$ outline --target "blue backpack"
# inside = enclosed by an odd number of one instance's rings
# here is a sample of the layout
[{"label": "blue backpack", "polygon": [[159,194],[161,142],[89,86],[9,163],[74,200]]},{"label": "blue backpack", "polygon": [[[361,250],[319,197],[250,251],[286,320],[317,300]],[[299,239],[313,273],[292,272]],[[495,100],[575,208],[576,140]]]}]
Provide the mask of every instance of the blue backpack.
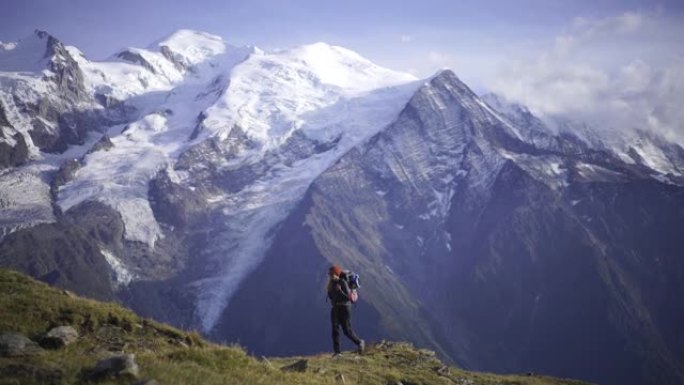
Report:
[{"label": "blue backpack", "polygon": [[358,274],[348,270],[343,272],[340,276],[340,278],[345,280],[349,286],[350,292],[348,295],[352,303],[356,303],[358,300],[358,290],[360,287],[360,278]]}]

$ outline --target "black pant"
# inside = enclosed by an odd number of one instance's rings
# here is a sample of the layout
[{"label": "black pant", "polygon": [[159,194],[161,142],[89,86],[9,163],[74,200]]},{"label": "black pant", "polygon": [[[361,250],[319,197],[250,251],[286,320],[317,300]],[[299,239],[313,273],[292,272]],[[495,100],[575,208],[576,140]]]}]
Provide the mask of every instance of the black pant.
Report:
[{"label": "black pant", "polygon": [[351,312],[350,305],[334,305],[331,310],[332,333],[334,352],[336,353],[340,353],[340,348],[339,327],[341,326],[345,335],[357,345],[359,345],[361,341],[352,329],[351,322]]}]

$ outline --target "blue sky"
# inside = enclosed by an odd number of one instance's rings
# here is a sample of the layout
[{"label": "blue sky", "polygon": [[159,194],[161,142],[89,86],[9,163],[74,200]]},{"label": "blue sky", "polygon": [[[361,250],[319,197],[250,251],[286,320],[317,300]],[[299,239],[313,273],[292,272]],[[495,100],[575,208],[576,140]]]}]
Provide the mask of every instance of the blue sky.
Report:
[{"label": "blue sky", "polygon": [[[414,57],[429,54],[430,50],[454,56],[475,52],[484,55],[489,51],[496,51],[501,44],[552,39],[577,17],[605,18],[629,11],[652,12],[659,8],[681,19],[684,8],[683,1],[660,2],[625,0],[560,1],[556,0],[484,1],[424,0],[420,1],[356,0],[337,1],[327,0],[276,1],[254,0],[201,0],[195,1],[139,0],[100,1],[86,0],[4,0],[3,12],[0,18],[0,41],[13,41],[29,34],[35,29],[44,29],[71,45],[77,46],[92,58],[103,58],[126,46],[144,46],[178,29],[189,28],[218,34],[234,44],[253,44],[264,48],[287,47],[319,41],[342,45],[373,59],[405,70],[415,64]],[[425,72],[429,68],[421,65],[416,71]]]},{"label": "blue sky", "polygon": [[[493,90],[511,99],[523,102],[539,113],[581,114],[598,122],[613,121],[625,111],[637,109],[644,118],[644,124],[672,135],[681,134],[684,117],[676,106],[663,106],[671,99],[684,102],[684,57],[684,1],[600,0],[449,1],[445,0],[400,1],[378,0],[334,0],[268,1],[199,0],[193,1],[131,0],[109,1],[81,0],[3,0],[0,22],[0,41],[15,41],[39,29],[46,30],[67,44],[77,46],[92,59],[102,59],[127,46],[143,47],[181,28],[196,29],[220,35],[233,45],[256,45],[263,49],[285,48],[320,41],[347,47],[383,66],[427,77],[442,67],[449,67],[478,92]],[[600,102],[609,106],[597,112],[595,105]]]}]

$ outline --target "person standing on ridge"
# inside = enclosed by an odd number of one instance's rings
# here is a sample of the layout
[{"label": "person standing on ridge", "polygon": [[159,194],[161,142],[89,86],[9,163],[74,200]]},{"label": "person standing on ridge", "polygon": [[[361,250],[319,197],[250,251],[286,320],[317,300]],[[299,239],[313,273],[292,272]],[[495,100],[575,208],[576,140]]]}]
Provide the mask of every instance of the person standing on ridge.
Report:
[{"label": "person standing on ridge", "polygon": [[340,348],[339,327],[341,326],[345,335],[358,346],[359,355],[363,353],[365,348],[365,342],[356,335],[352,328],[351,321],[351,308],[350,289],[346,280],[340,278],[342,270],[338,265],[330,267],[328,274],[329,278],[327,286],[327,294],[332,306],[331,313],[332,333],[334,353],[334,358],[340,354]]}]

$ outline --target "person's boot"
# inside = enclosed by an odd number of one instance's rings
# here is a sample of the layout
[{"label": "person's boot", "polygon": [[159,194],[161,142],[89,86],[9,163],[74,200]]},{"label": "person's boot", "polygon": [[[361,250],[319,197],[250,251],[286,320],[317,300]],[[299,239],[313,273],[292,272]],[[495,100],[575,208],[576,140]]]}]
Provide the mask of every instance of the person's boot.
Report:
[{"label": "person's boot", "polygon": [[358,347],[358,352],[359,354],[363,354],[365,350],[365,342],[364,340],[360,340]]}]

